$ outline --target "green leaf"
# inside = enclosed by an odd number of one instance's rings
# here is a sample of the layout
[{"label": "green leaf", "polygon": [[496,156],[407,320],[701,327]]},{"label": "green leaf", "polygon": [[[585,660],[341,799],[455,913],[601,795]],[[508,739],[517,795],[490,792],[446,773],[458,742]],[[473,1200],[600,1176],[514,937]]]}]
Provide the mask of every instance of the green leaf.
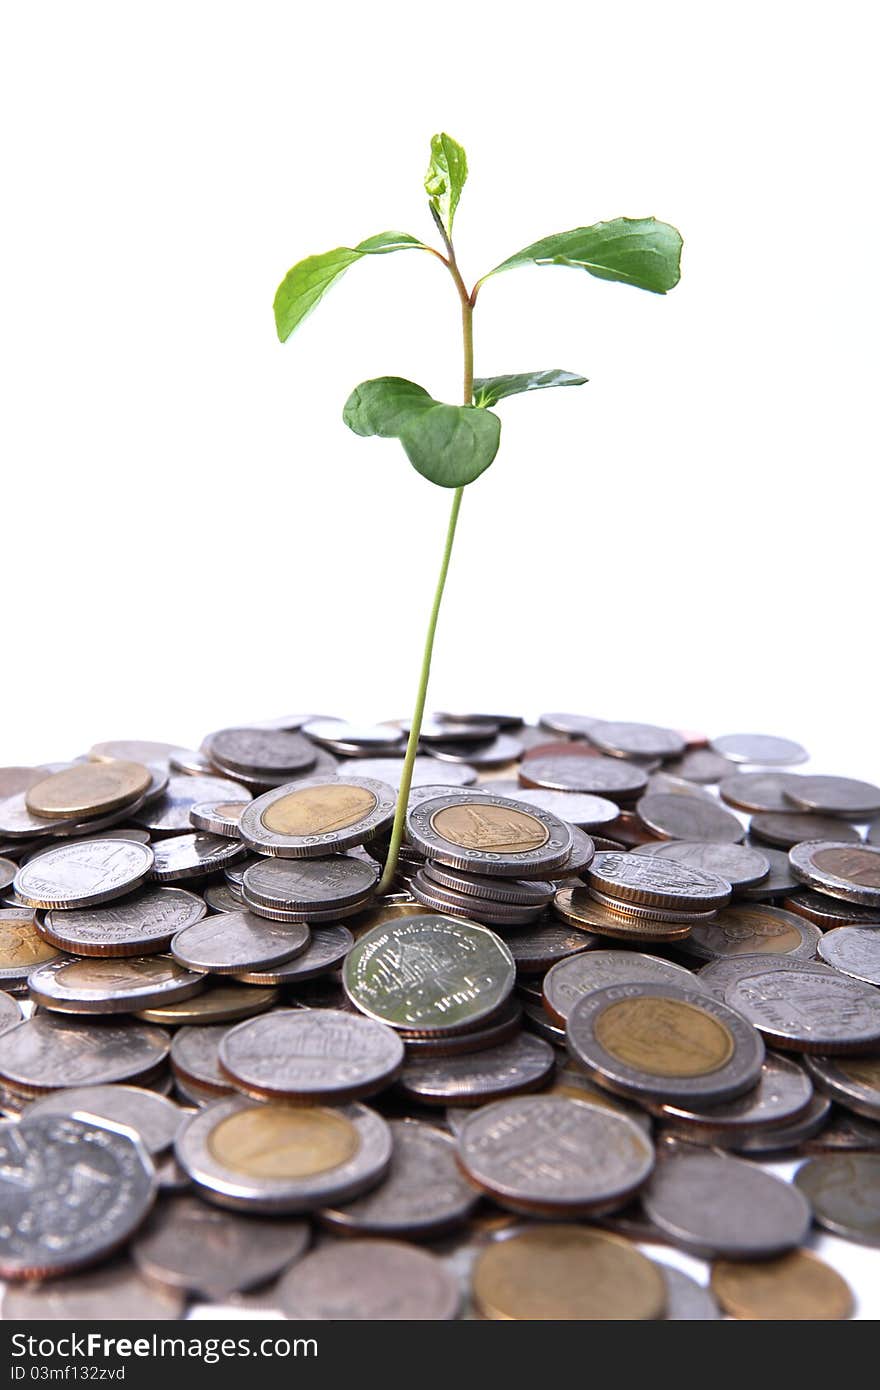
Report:
[{"label": "green leaf", "polygon": [[505,397],[526,392],[554,387],[573,386],[586,384],[587,379],[573,373],[558,369],[551,369],[546,371],[505,375],[487,378],[474,379],[474,395],[476,404],[483,407],[492,406]]},{"label": "green leaf", "polygon": [[498,450],[501,422],[496,415],[478,406],[456,406],[437,402],[420,386],[401,378],[385,377],[361,383],[350,395],[343,412],[344,423],[360,436],[398,437],[410,461],[419,473],[439,486],[456,488],[470,483],[490,466]]},{"label": "green leaf", "polygon": [[682,239],[676,228],[652,218],[639,219],[619,218],[614,220],[555,234],[533,243],[495,267],[489,275],[526,265],[564,265],[582,269],[601,279],[626,283],[656,293],[665,293],[679,282]]},{"label": "green leaf", "polygon": [[431,157],[424,184],[432,210],[439,219],[445,229],[447,236],[451,237],[454,217],[467,176],[467,162],[464,149],[446,133],[433,135],[431,142]]},{"label": "green leaf", "polygon": [[322,254],[309,257],[299,262],[290,269],[279,286],[274,299],[275,322],[279,339],[284,342],[317,305],[329,289],[345,272],[349,267],[367,255],[378,255],[406,249],[426,249],[425,245],[414,237],[398,232],[385,232],[364,240],[355,247],[339,247]]}]

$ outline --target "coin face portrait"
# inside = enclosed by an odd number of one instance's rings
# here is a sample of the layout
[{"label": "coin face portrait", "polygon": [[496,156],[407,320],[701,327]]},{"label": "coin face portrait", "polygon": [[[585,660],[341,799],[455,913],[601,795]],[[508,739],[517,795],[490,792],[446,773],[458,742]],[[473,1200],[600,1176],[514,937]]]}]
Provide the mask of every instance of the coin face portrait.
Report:
[{"label": "coin face portrait", "polygon": [[683,1001],[659,997],[645,997],[620,1000],[608,1006],[595,1021],[595,1035],[601,1046],[613,1057],[641,1071],[654,1075],[675,1077],[702,1076],[716,1071],[730,1060],[734,1051],[734,1039],[724,1024],[701,1009]]},{"label": "coin face portrait", "polygon": [[342,782],[298,790],[276,801],[264,811],[261,820],[267,830],[284,835],[299,836],[322,835],[347,828],[370,814],[377,807],[377,797],[367,789]]},{"label": "coin face portrait", "polygon": [[864,887],[880,889],[880,854],[857,847],[840,846],[820,850],[812,855],[812,862],[818,869]]},{"label": "coin face portrait", "polygon": [[450,842],[463,848],[492,853],[528,852],[541,848],[549,840],[549,832],[538,819],[524,812],[505,807],[474,803],[460,804],[439,810],[431,818],[431,826],[435,833]]},{"label": "coin face portrait", "polygon": [[231,1114],[220,1122],[209,1137],[208,1148],[215,1160],[229,1170],[262,1179],[296,1179],[314,1176],[331,1170],[351,1160],[357,1152],[361,1142],[356,1128],[347,1118],[328,1109],[267,1104],[245,1109]]}]

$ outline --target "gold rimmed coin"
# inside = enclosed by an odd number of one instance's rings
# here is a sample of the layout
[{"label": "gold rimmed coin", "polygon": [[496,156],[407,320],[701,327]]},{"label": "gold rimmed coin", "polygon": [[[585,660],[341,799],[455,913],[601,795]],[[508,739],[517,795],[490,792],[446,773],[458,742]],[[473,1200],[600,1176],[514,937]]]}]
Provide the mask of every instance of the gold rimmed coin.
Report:
[{"label": "gold rimmed coin", "polygon": [[569,925],[588,933],[615,938],[648,941],[675,941],[687,936],[691,932],[692,921],[666,922],[619,913],[597,900],[584,888],[563,888],[556,893],[553,903],[554,912]]},{"label": "gold rimmed coin", "polygon": [[152,775],[148,768],[137,762],[119,761],[77,763],[38,782],[27,791],[25,799],[28,810],[34,815],[48,819],[75,820],[85,819],[123,809],[139,800],[150,787]]},{"label": "gold rimmed coin", "polygon": [[711,1274],[711,1288],[725,1312],[739,1320],[782,1320],[787,1321],[844,1320],[852,1316],[853,1298],[849,1285],[831,1266],[809,1251],[795,1250],[774,1259],[757,1261],[715,1261]]}]

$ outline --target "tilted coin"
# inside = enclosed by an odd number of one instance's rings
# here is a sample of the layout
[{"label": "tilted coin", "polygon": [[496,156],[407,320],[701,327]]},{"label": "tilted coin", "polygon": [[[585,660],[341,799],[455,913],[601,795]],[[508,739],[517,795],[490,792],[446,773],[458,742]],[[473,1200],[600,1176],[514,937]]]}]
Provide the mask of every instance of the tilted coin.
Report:
[{"label": "tilted coin", "polygon": [[204,749],[210,761],[232,776],[239,772],[249,776],[270,779],[286,780],[309,771],[315,764],[315,752],[309,741],[296,731],[244,728],[230,728],[213,733],[205,740]]},{"label": "tilted coin", "polygon": [[584,1215],[622,1207],[647,1180],[654,1165],[654,1148],[644,1132],[623,1114],[577,1100],[554,1096],[528,1096],[495,1102],[480,1109],[464,1124],[459,1139],[459,1158],[466,1175],[505,1209],[544,1216]]},{"label": "tilted coin", "polygon": [[555,891],[553,883],[547,881],[498,879],[451,869],[444,865],[428,861],[424,868],[425,876],[436,883],[477,899],[491,899],[512,905],[533,906],[544,906],[549,902]]},{"label": "tilted coin", "polygon": [[704,799],[716,805],[713,793],[705,786],[697,782],[674,776],[665,771],[660,771],[650,774],[645,795],[658,794],[684,795]]},{"label": "tilted coin", "polygon": [[366,1238],[355,1243],[335,1242],[311,1252],[282,1277],[276,1289],[278,1305],[288,1319],[391,1321],[402,1320],[452,1320],[458,1313],[461,1295],[457,1278],[440,1258],[403,1242]]},{"label": "tilted coin", "polygon": [[644,769],[621,759],[600,757],[586,758],[573,754],[531,759],[520,767],[520,780],[525,787],[544,788],[552,790],[594,794],[615,801],[634,798],[647,786],[648,774]]},{"label": "tilted coin", "polygon": [[421,1121],[404,1120],[390,1122],[393,1144],[391,1167],[384,1181],[370,1192],[343,1206],[323,1208],[319,1217],[324,1225],[347,1234],[397,1236],[415,1239],[429,1238],[445,1232],[467,1220],[479,1200],[479,1193],[464,1177],[456,1161],[456,1142],[449,1134]]},{"label": "tilted coin", "polygon": [[711,1292],[692,1278],[673,1266],[657,1264],[666,1285],[667,1300],[664,1320],[712,1320],[721,1318],[721,1312]]},{"label": "tilted coin", "polygon": [[499,1098],[539,1089],[552,1073],[555,1062],[553,1050],[546,1041],[526,1033],[520,1033],[507,1042],[463,1055],[424,1058],[420,1055],[408,1057],[399,1081],[399,1087],[405,1095],[426,1105],[480,1105]]},{"label": "tilted coin", "polygon": [[799,1142],[806,1153],[853,1151],[880,1153],[880,1124],[847,1111],[836,1111],[827,1096],[816,1096],[825,1106],[825,1113],[822,1124]]},{"label": "tilted coin", "polygon": [[[417,755],[413,762],[411,788],[415,790],[427,785],[457,786],[462,787],[474,784],[477,780],[477,770],[467,765],[438,762],[426,755]],[[399,788],[404,766],[404,760],[402,756],[393,758],[352,758],[346,761],[345,768],[346,777],[351,777],[375,780],[385,784],[397,792]]]},{"label": "tilted coin", "polygon": [[171,776],[166,789],[162,796],[139,811],[135,818],[139,824],[154,832],[169,833],[182,833],[192,829],[190,815],[193,805],[209,801],[248,800],[250,794],[240,782],[213,776],[196,776],[181,774]]},{"label": "tilted coin", "polygon": [[684,754],[686,746],[685,739],[675,730],[645,724],[628,722],[597,721],[591,724],[588,736],[591,742],[606,754],[623,758],[632,757],[675,757]]},{"label": "tilted coin", "polygon": [[13,861],[6,858],[0,858],[0,890],[8,888],[13,882],[19,866]]},{"label": "tilted coin", "polygon": [[584,793],[517,786],[504,790],[504,795],[524,805],[544,810],[573,826],[586,829],[608,825],[618,817],[619,809],[614,802],[605,797]]},{"label": "tilted coin", "polygon": [[470,725],[484,729],[488,726],[496,728],[517,729],[524,724],[523,716],[510,714],[477,713],[459,714],[444,711],[433,713],[432,719],[437,726],[462,725]]},{"label": "tilted coin", "polygon": [[773,846],[788,849],[803,841],[825,839],[840,843],[861,844],[861,836],[854,828],[837,818],[812,812],[787,811],[759,813],[751,817],[749,829],[750,836]]},{"label": "tilted coin", "polygon": [[[578,827],[571,826],[572,840],[572,848],[566,861],[560,868],[555,871],[554,876],[557,880],[562,877],[581,876],[592,860],[596,851],[600,847],[596,835],[588,835]],[[605,848],[612,847],[606,844]]]},{"label": "tilted coin", "polygon": [[143,957],[111,958],[88,958],[66,957],[37,966],[28,978],[29,993],[35,1002],[54,1012],[88,1014],[127,1013],[190,998],[204,987],[204,978],[186,969],[168,955]]},{"label": "tilted coin", "polygon": [[[570,1058],[557,1059],[557,1078],[545,1094],[557,1095],[583,1101],[624,1114],[650,1137],[653,1129],[651,1117],[644,1109],[594,1085],[584,1072]],[[462,1124],[470,1112],[461,1110]]]},{"label": "tilted coin", "polygon": [[135,1086],[111,1084],[75,1087],[52,1092],[30,1102],[23,1114],[24,1119],[47,1115],[65,1115],[101,1123],[102,1119],[133,1131],[150,1155],[160,1154],[171,1146],[185,1118],[184,1112],[172,1101],[155,1091]]},{"label": "tilted coin", "polygon": [[735,891],[760,883],[770,873],[770,861],[761,851],[737,843],[700,840],[675,840],[637,847],[634,852],[677,861],[716,874],[729,883]]},{"label": "tilted coin", "polygon": [[184,1299],[180,1293],[153,1285],[142,1277],[126,1259],[103,1264],[99,1268],[44,1282],[8,1286],[3,1296],[2,1313],[3,1320],[40,1321],[60,1320],[99,1323],[116,1320],[141,1321],[179,1320],[184,1314]]},{"label": "tilted coin", "polygon": [[236,978],[247,984],[295,985],[318,976],[324,975],[338,967],[354,944],[354,936],[345,926],[322,926],[312,931],[310,942],[303,953],[277,967],[239,973]]},{"label": "tilted coin", "polygon": [[818,944],[818,954],[824,962],[846,975],[876,986],[880,984],[880,926],[874,927],[842,927],[831,930],[821,937]]},{"label": "tilted coin", "polygon": [[794,880],[794,889],[783,901],[784,909],[803,916],[825,930],[836,927],[853,925],[880,926],[880,909],[860,906],[824,893],[806,889]]},{"label": "tilted coin", "polygon": [[557,1022],[564,1026],[572,1009],[585,995],[613,984],[650,982],[678,984],[686,988],[701,989],[695,976],[685,968],[654,956],[634,951],[614,950],[592,950],[586,953],[563,960],[552,966],[543,980],[543,1002],[548,1011]]},{"label": "tilted coin", "polygon": [[175,933],[205,917],[205,905],[201,898],[185,890],[177,888],[148,886],[108,904],[73,910],[50,910],[43,916],[38,928],[40,935],[55,947],[82,956],[130,956],[166,950]]},{"label": "tilted coin", "polygon": [[554,896],[553,910],[567,923],[583,931],[622,940],[639,941],[675,941],[687,936],[693,924],[702,914],[680,912],[666,913],[659,909],[646,909],[643,916],[630,915],[608,906],[594,897],[594,890],[562,888]]},{"label": "tilted coin", "polygon": [[148,768],[137,762],[112,761],[78,763],[31,786],[26,793],[26,804],[32,814],[55,820],[81,820],[130,806],[147,792],[153,777]]},{"label": "tilted coin", "polygon": [[241,1023],[227,1033],[221,1041],[218,1055],[221,1070],[238,1088],[250,1095],[271,1099],[276,1097],[314,1101],[346,1101],[373,1094],[389,1085],[400,1074],[404,1060],[404,1046],[396,1032],[373,1020],[339,1010],[287,1009]]},{"label": "tilted coin", "polygon": [[666,764],[666,770],[670,775],[702,784],[711,784],[720,782],[731,770],[731,762],[712,748],[691,748],[679,758]]},{"label": "tilted coin", "polygon": [[43,779],[46,775],[46,767],[9,766],[0,768],[0,800],[28,790],[30,786]]},{"label": "tilted coin", "polygon": [[487,1022],[465,1032],[437,1036],[414,1034],[401,1030],[400,1035],[406,1046],[407,1060],[438,1057],[449,1058],[463,1053],[474,1054],[496,1047],[518,1036],[523,1020],[522,1009],[518,1001],[511,998],[506,1005]]},{"label": "tilted coin", "polygon": [[645,982],[610,985],[584,995],[569,1011],[566,1028],[568,1050],[597,1083],[625,1096],[708,1105],[736,1098],[754,1086],[760,1077],[765,1051],[761,1038],[753,1027],[731,1009],[697,987],[688,989],[678,984]]},{"label": "tilted coin", "polygon": [[725,1312],[736,1319],[786,1321],[844,1320],[851,1316],[853,1309],[853,1296],[848,1284],[832,1267],[808,1250],[794,1250],[770,1260],[750,1261],[715,1261],[711,1273],[711,1288]]},{"label": "tilted coin", "polygon": [[108,838],[57,846],[20,868],[15,878],[15,890],[19,897],[30,905],[49,909],[86,907],[122,896],[140,886],[153,867],[154,855],[150,847],[136,842]]},{"label": "tilted coin", "polygon": [[379,755],[391,753],[406,746],[403,730],[390,724],[364,725],[352,724],[340,719],[315,719],[304,724],[302,732],[311,741],[340,754],[352,755],[375,753]]},{"label": "tilted coin", "polygon": [[769,735],[745,733],[726,735],[714,738],[710,742],[711,748],[733,762],[780,766],[796,764],[807,760],[808,754],[801,745],[791,740]]},{"label": "tilted coin", "polygon": [[305,1253],[311,1239],[308,1223],[303,1220],[275,1218],[271,1223],[255,1216],[221,1212],[194,1196],[184,1195],[165,1198],[158,1203],[134,1241],[131,1253],[136,1266],[154,1283],[219,1300],[262,1284],[279,1274]]},{"label": "tilted coin", "polygon": [[343,983],[347,995],[355,1006],[370,1017],[395,1027],[422,1033],[449,1033],[475,1025],[501,1008],[512,992],[516,968],[508,948],[493,932],[477,924],[433,914],[404,918],[374,928],[361,936],[344,960]]},{"label": "tilted coin", "polygon": [[407,836],[417,849],[429,857],[456,868],[495,876],[525,878],[542,876],[566,863],[572,846],[572,836],[567,826],[555,816],[538,808],[525,809],[521,803],[500,796],[468,797],[451,795],[426,801],[410,809],[407,816]]},{"label": "tilted coin", "polygon": [[430,910],[438,913],[459,916],[488,925],[521,925],[530,923],[542,914],[542,904],[525,906],[499,902],[486,898],[478,898],[440,886],[419,870],[408,880],[410,890],[415,897]]},{"label": "tilted coin", "polygon": [[371,893],[379,879],[379,868],[374,862],[340,854],[318,859],[295,861],[280,859],[266,859],[250,866],[242,877],[242,890],[246,901],[259,907],[302,912],[313,910],[326,912],[362,901]]},{"label": "tilted coin", "polygon": [[665,794],[649,794],[640,798],[636,809],[640,820],[655,834],[674,840],[697,840],[736,843],[744,838],[744,828],[735,816],[716,803],[709,800]]},{"label": "tilted coin", "polygon": [[871,1245],[880,1245],[880,1155],[852,1153],[823,1156],[808,1160],[796,1173],[794,1183],[812,1207],[814,1220],[824,1228],[848,1240]]},{"label": "tilted coin", "polygon": [[553,1224],[513,1233],[509,1238],[491,1243],[480,1252],[473,1266],[473,1293],[476,1306],[484,1318],[496,1320],[648,1320],[662,1317],[668,1300],[663,1271],[627,1241],[608,1233],[573,1225]]},{"label": "tilted coin", "polygon": [[170,1057],[172,1069],[177,1079],[181,1078],[217,1095],[231,1093],[234,1088],[228,1077],[221,1072],[219,1064],[219,1049],[221,1041],[229,1030],[229,1025],[222,1024],[184,1026],[177,1030],[172,1041]]},{"label": "tilted coin", "polygon": [[44,818],[34,816],[28,809],[26,803],[26,793],[22,791],[8,796],[0,800],[0,834],[11,841],[26,840],[55,833],[57,823]]},{"label": "tilted coin", "polygon": [[364,1105],[352,1104],[337,1108],[261,1103],[241,1097],[229,1097],[212,1103],[196,1114],[179,1134],[175,1147],[178,1160],[204,1198],[221,1206],[256,1212],[295,1214],[356,1197],[382,1180],[390,1165],[393,1141],[386,1121]]},{"label": "tilted coin", "polygon": [[218,913],[241,910],[243,903],[240,892],[227,883],[219,885],[211,884],[203,889],[202,894],[207,908],[214,913]]},{"label": "tilted coin", "polygon": [[798,779],[796,786],[786,789],[790,801],[803,809],[859,820],[876,814],[880,809],[880,787],[873,784],[853,779],[830,776],[805,776]]},{"label": "tilted coin", "polygon": [[[724,993],[727,987],[750,974],[777,968],[784,968],[787,956],[770,953],[746,956],[719,957],[700,967],[695,964],[698,979],[715,997],[724,1003]],[[819,969],[826,968],[815,962]]]},{"label": "tilted coin", "polygon": [[90,761],[113,761],[120,760],[146,764],[166,761],[175,749],[175,745],[157,741],[136,739],[138,740],[113,740],[97,743],[90,748],[87,756]]},{"label": "tilted coin", "polygon": [[770,1257],[798,1246],[806,1237],[812,1219],[809,1204],[795,1187],[749,1163],[734,1158],[698,1153],[680,1153],[659,1162],[641,1200],[647,1216],[676,1244],[702,1257],[724,1256],[739,1259]]},{"label": "tilted coin", "polygon": [[387,784],[368,778],[352,776],[347,772],[337,780],[313,778],[276,789],[257,798],[242,815],[239,829],[245,843],[261,854],[293,859],[313,859],[368,841],[392,822],[395,805],[394,791]]},{"label": "tilted coin", "polygon": [[868,844],[875,845],[880,845],[880,820],[875,820],[868,826],[866,838]]},{"label": "tilted coin", "polygon": [[590,728],[595,724],[601,722],[597,718],[578,714],[552,712],[539,715],[538,723],[545,729],[568,736],[583,737],[588,736]]},{"label": "tilted coin", "polygon": [[562,756],[575,756],[598,757],[602,756],[597,748],[581,739],[558,737],[554,739],[548,739],[548,734],[540,728],[528,729],[519,731],[519,737],[524,746],[524,751],[521,761],[526,762],[539,758]]},{"label": "tilted coin", "polygon": [[169,1053],[170,1039],[161,1029],[129,1021],[114,1023],[83,1022],[40,1012],[4,1032],[0,1071],[0,1080],[18,1092],[32,1095],[67,1087],[139,1080],[156,1070]]},{"label": "tilted coin", "polygon": [[789,852],[791,867],[796,878],[816,889],[859,905],[880,908],[880,848],[866,845],[853,846],[845,843],[819,840],[795,845]]},{"label": "tilted coin", "polygon": [[26,908],[0,909],[0,987],[7,989],[16,989],[22,986],[33,968],[40,963],[57,958],[58,952],[38,934],[34,921],[34,910]]},{"label": "tilted coin", "polygon": [[672,1121],[678,1128],[683,1126],[686,1137],[705,1137],[706,1141],[719,1144],[794,1121],[807,1111],[813,1094],[812,1082],[800,1066],[783,1056],[767,1054],[758,1082],[750,1091],[735,1099],[718,1105],[696,1108],[683,1102],[661,1103],[654,1111],[659,1117]]},{"label": "tilted coin", "polygon": [[154,1168],[138,1140],[99,1125],[62,1116],[45,1116],[14,1123],[0,1123],[0,1275],[13,1280],[40,1278],[67,1273],[95,1262],[124,1243],[142,1221],[156,1196]]},{"label": "tilted coin", "polygon": [[795,959],[814,960],[821,935],[820,930],[808,921],[782,909],[764,904],[740,904],[721,909],[712,921],[695,924],[683,945],[688,954],[705,959],[714,959],[757,954],[781,954]]},{"label": "tilted coin", "polygon": [[570,928],[561,922],[543,917],[533,925],[505,931],[504,940],[514,959],[518,976],[540,973],[549,969],[556,963],[586,951],[598,944],[598,940],[575,928]]},{"label": "tilted coin", "polygon": [[214,769],[206,754],[202,750],[177,748],[168,756],[168,763],[169,771],[195,775],[212,775]]},{"label": "tilted coin", "polygon": [[140,1010],[137,1016],[145,1021],[170,1027],[238,1021],[259,1014],[272,1007],[278,1000],[278,988],[224,982],[204,988],[202,992],[184,1001],[166,1004]]},{"label": "tilted coin", "polygon": [[175,959],[189,970],[223,975],[233,974],[277,966],[303,953],[309,945],[311,934],[306,925],[277,926],[246,911],[236,911],[207,917],[177,933],[170,946]]},{"label": "tilted coin", "polygon": [[718,875],[692,866],[648,855],[603,852],[595,855],[588,872],[588,881],[594,887],[627,901],[671,909],[679,908],[692,911],[722,907],[730,900],[731,886]]},{"label": "tilted coin", "polygon": [[730,772],[719,784],[719,793],[722,801],[739,810],[750,812],[786,812],[792,810],[792,802],[786,794],[787,787],[798,783],[803,775],[776,771]]},{"label": "tilted coin", "polygon": [[811,1056],[806,1059],[808,1070],[821,1090],[844,1107],[872,1119],[880,1120],[880,1057],[837,1057]]},{"label": "tilted coin", "polygon": [[155,858],[151,876],[162,883],[201,877],[212,874],[229,863],[245,857],[245,848],[240,842],[202,832],[195,832],[170,836],[157,842],[154,847]]},{"label": "tilted coin", "polygon": [[798,887],[798,883],[792,873],[787,853],[761,845],[760,852],[769,861],[770,867],[768,875],[756,885],[746,888],[737,888],[736,893],[737,898],[748,901],[773,901],[781,899]]},{"label": "tilted coin", "polygon": [[249,802],[240,800],[236,801],[227,801],[198,802],[191,808],[190,819],[193,826],[204,831],[233,838],[239,838],[239,821]]},{"label": "tilted coin", "polygon": [[0,1032],[18,1022],[22,1019],[22,1010],[16,1000],[4,992],[0,992]]},{"label": "tilted coin", "polygon": [[727,1146],[741,1156],[753,1156],[758,1160],[766,1156],[788,1153],[806,1144],[820,1132],[825,1131],[832,1108],[831,1103],[827,1098],[814,1092],[806,1110],[795,1120],[755,1130],[751,1134],[728,1141]]},{"label": "tilted coin", "polygon": [[518,759],[523,750],[522,745],[516,737],[506,733],[499,733],[493,738],[479,742],[469,741],[434,741],[426,745],[426,751],[431,757],[443,762],[449,762],[467,765],[479,769],[501,767]]},{"label": "tilted coin", "polygon": [[880,1043],[880,994],[871,986],[851,978],[817,962],[807,962],[780,956],[768,970],[764,958],[742,957],[749,965],[723,989],[725,1002],[753,1024],[774,1046],[787,1050],[826,1053],[862,1053],[876,1050]]}]

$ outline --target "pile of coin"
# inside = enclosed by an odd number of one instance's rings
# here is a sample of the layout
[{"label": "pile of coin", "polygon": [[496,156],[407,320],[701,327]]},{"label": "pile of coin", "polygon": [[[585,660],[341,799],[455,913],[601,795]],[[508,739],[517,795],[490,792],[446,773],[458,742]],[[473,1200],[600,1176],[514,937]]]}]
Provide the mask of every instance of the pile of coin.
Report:
[{"label": "pile of coin", "polygon": [[[532,726],[512,716],[440,713],[424,723],[394,890],[376,897],[404,761],[406,722],[361,726],[323,716],[294,716],[212,732],[197,750],[137,739],[100,744],[72,762],[0,770],[0,1266],[4,1317],[183,1317],[194,1302],[230,1302],[295,1318],[846,1318],[854,1303],[844,1280],[804,1244],[813,1229],[880,1246],[880,789],[860,780],[793,771],[807,756],[793,741],[759,734],[706,738],[657,727],[554,712]],[[703,1286],[663,1260],[664,1245],[709,1262]],[[792,1182],[760,1165],[764,1157],[800,1162]]]}]

